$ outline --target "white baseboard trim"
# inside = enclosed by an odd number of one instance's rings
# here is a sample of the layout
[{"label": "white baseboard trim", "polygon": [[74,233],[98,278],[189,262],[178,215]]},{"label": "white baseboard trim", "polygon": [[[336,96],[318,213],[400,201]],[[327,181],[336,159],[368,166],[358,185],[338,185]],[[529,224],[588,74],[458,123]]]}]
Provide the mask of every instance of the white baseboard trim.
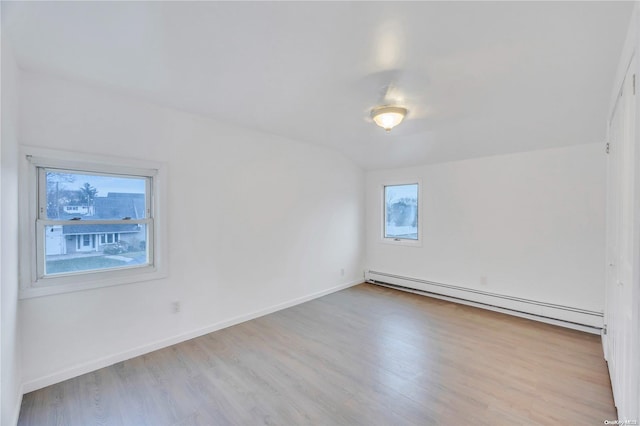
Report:
[{"label": "white baseboard trim", "polygon": [[31,392],[108,366],[188,340],[207,334],[278,311],[339,291],[363,283],[362,278],[350,282],[341,284],[327,289],[281,303],[256,311],[212,324],[208,326],[147,344],[125,351],[113,354],[77,365],[49,375],[27,381],[23,385],[23,393]]},{"label": "white baseboard trim", "polygon": [[368,282],[454,302],[525,318],[600,335],[603,324],[603,313],[572,307],[558,305],[532,300],[492,293],[446,284],[374,271],[367,271],[365,275]]}]

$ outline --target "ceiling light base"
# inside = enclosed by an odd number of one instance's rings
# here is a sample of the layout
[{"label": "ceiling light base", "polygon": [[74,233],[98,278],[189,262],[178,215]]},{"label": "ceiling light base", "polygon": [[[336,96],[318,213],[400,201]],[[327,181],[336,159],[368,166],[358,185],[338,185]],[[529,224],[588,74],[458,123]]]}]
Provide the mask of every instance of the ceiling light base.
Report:
[{"label": "ceiling light base", "polygon": [[386,132],[390,132],[392,128],[393,128],[402,122],[408,112],[406,108],[398,106],[392,106],[388,105],[374,108],[371,112],[371,117],[377,125],[383,128]]}]

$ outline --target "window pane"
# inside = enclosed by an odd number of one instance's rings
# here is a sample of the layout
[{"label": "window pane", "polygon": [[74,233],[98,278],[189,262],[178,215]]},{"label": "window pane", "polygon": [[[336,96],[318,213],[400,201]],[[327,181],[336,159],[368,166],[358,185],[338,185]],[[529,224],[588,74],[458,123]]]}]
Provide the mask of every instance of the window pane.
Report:
[{"label": "window pane", "polygon": [[[80,224],[76,225],[65,225],[45,226],[45,275],[52,275],[83,271],[101,270],[141,265],[148,266],[147,231],[146,225],[130,224],[121,224],[87,225]],[[98,238],[106,233],[112,236],[113,243],[107,244],[97,244]]]},{"label": "window pane", "polygon": [[385,211],[384,238],[390,238],[418,240],[418,184],[409,184],[405,185],[384,186]]},{"label": "window pane", "polygon": [[146,177],[128,177],[97,175],[49,169],[45,169],[47,219],[62,220],[80,219],[87,220],[108,220],[128,218],[135,219],[146,218]]}]

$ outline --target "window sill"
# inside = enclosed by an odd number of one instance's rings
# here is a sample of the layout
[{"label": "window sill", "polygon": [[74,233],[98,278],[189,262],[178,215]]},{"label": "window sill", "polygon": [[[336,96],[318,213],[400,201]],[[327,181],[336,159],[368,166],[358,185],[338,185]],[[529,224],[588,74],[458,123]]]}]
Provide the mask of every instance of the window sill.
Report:
[{"label": "window sill", "polygon": [[[113,286],[161,279],[169,276],[166,272],[151,266],[134,270],[130,270],[113,271],[100,273],[93,277],[88,274],[83,274],[75,276],[66,276],[42,279],[20,290],[19,299],[26,299],[95,289]],[[125,271],[127,274],[120,274]],[[78,276],[79,280],[74,279]]]},{"label": "window sill", "polygon": [[385,238],[381,238],[381,243],[392,245],[412,247],[422,247],[422,241],[420,240],[411,240],[401,239]]}]

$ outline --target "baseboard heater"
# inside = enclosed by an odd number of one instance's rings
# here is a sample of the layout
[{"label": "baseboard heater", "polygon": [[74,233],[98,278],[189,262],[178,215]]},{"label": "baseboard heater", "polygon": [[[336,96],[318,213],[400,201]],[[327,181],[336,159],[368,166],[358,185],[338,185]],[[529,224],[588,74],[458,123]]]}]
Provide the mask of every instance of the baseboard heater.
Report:
[{"label": "baseboard heater", "polygon": [[365,281],[372,283],[437,297],[494,310],[502,311],[520,316],[524,316],[539,320],[595,333],[599,333],[603,326],[603,313],[584,309],[493,293],[447,284],[375,271],[369,270],[365,272]]}]

